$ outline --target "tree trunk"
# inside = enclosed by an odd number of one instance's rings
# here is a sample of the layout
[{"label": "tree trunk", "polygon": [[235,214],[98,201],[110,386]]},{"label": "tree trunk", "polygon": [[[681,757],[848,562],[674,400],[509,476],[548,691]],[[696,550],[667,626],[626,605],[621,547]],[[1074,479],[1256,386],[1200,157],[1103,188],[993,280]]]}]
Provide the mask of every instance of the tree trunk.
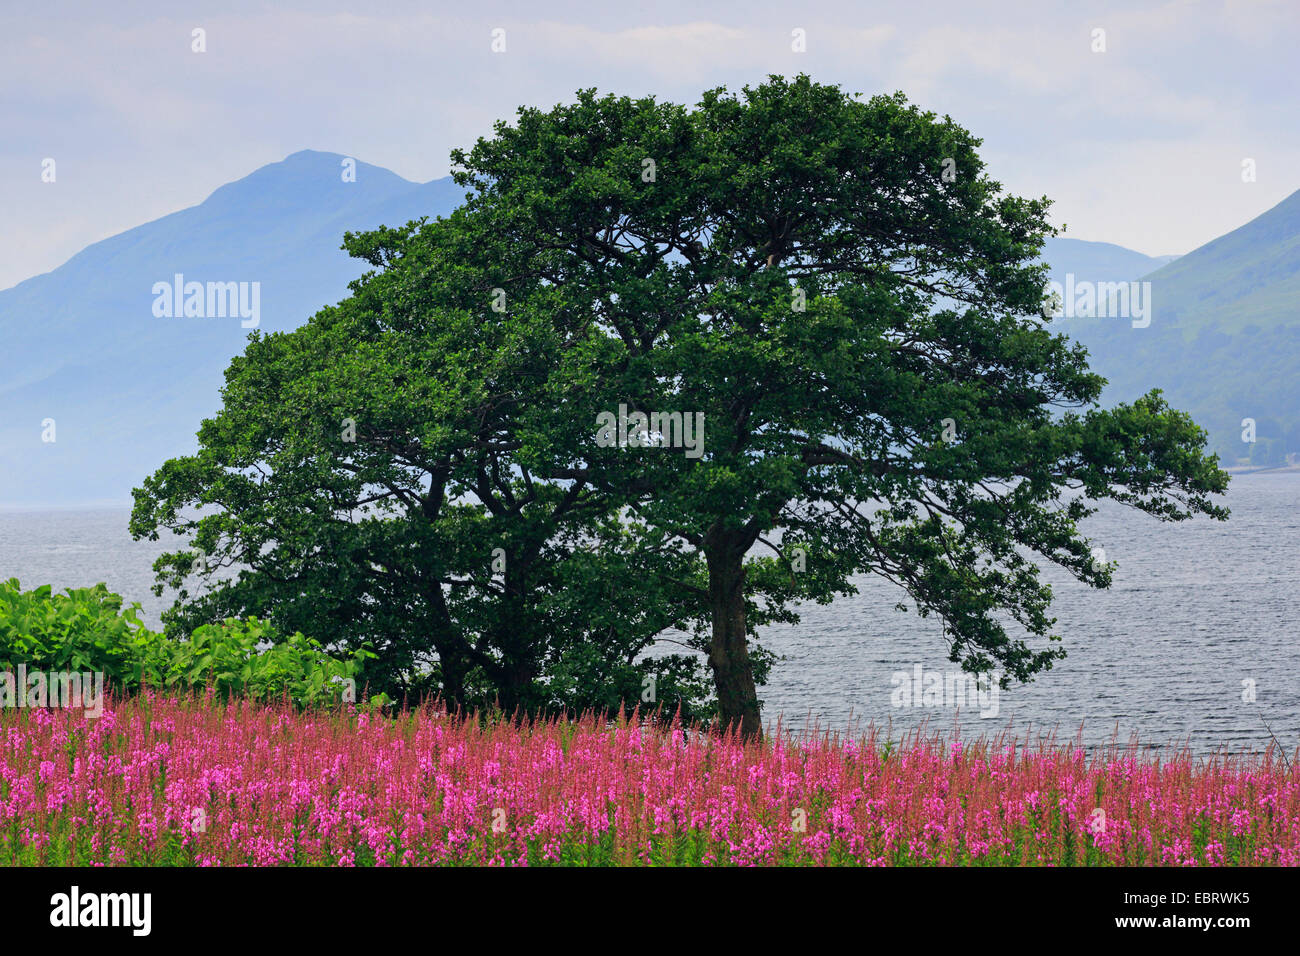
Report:
[{"label": "tree trunk", "polygon": [[464,681],[469,668],[469,662],[449,645],[435,646],[439,657],[442,680],[440,694],[441,700],[449,712],[459,711],[464,706]]},{"label": "tree trunk", "polygon": [[745,548],[734,540],[706,548],[706,558],[709,574],[709,596],[712,619],[712,637],[709,660],[714,676],[722,731],[737,730],[744,739],[761,739],[763,732],[752,668],[747,646],[744,589],[745,570],[743,564]]}]

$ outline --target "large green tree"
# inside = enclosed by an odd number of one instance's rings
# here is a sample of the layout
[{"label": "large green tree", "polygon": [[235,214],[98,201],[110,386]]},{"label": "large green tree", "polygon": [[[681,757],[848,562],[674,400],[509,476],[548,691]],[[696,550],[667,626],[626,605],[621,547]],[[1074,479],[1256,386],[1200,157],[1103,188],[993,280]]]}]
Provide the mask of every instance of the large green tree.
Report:
[{"label": "large green tree", "polygon": [[[455,159],[458,181],[472,190],[454,239],[461,261],[482,263],[485,280],[521,304],[541,288],[552,327],[568,344],[549,373],[565,394],[547,413],[567,420],[550,431],[551,478],[571,478],[623,502],[627,514],[698,553],[708,571],[700,592],[711,614],[707,651],[723,722],[751,736],[762,731],[751,650],[756,602],[829,597],[851,591],[854,573],[879,574],[903,587],[920,613],[941,616],[952,659],[973,672],[1005,667],[1008,679],[1027,680],[1063,655],[1036,559],[1054,562],[1091,585],[1106,586],[1110,572],[1076,528],[1100,499],[1114,499],[1166,521],[1227,512],[1211,501],[1228,483],[1195,424],[1154,392],[1129,406],[1098,408],[1102,379],[1088,370],[1085,350],[1046,330],[1041,314],[1046,268],[1033,265],[1048,234],[1048,200],[1011,197],[987,175],[970,132],[909,105],[901,94],[863,100],[802,76],[742,90],[707,92],[696,108],[585,92],[551,111],[527,109]],[[699,457],[666,447],[611,447],[597,440],[597,417],[622,405],[634,412],[674,411],[705,416],[705,444]],[[427,234],[430,243],[447,241],[442,223]]]},{"label": "large green tree", "polygon": [[[550,673],[570,690],[635,680],[632,656],[669,627],[684,627],[709,664],[722,725],[761,734],[759,687],[767,658],[753,643],[762,623],[795,620],[794,602],[852,593],[855,574],[880,574],[902,587],[920,613],[940,616],[954,662],[1026,681],[1062,655],[1037,561],[1053,561],[1094,586],[1110,582],[1077,523],[1108,498],[1166,520],[1227,515],[1211,498],[1227,486],[1196,425],[1153,393],[1130,405],[1100,409],[1101,378],[1088,370],[1085,351],[1043,327],[1044,268],[1034,265],[1050,228],[1047,200],[1011,197],[986,175],[973,135],[894,96],[863,100],[802,77],[705,95],[696,107],[587,93],[550,111],[527,109],[454,159],[467,204],[448,218],[348,238],[351,251],[376,267],[344,302],[291,335],[256,338],[228,375],[224,411],[203,428],[199,455],[169,463],[137,493],[136,532],[167,526],[193,533],[200,549],[251,569],[204,599],[182,600],[177,615],[277,610],[287,626],[324,639],[331,628],[371,640],[397,675],[428,652],[431,680],[455,698],[470,679],[514,703],[546,696]],[[481,581],[492,543],[508,542],[515,581],[495,590]],[[703,443],[688,448],[674,422],[655,413],[703,421]],[[630,441],[611,444],[605,423],[622,409],[632,418]],[[335,431],[344,416],[358,419],[357,442],[341,446]],[[218,509],[197,520],[184,516],[196,504]],[[178,554],[169,567],[180,577],[191,555]]]}]

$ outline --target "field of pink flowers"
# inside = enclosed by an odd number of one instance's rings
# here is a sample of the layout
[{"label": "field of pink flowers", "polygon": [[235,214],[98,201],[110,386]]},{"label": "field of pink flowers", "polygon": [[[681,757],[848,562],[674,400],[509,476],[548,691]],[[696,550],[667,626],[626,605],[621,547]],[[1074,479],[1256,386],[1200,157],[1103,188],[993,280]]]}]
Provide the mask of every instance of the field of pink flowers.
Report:
[{"label": "field of pink flowers", "polygon": [[297,713],[285,708],[146,696],[115,701],[98,720],[62,710],[0,710],[0,862],[23,865],[345,865],[905,865],[1294,865],[1300,862],[1300,776],[1270,754],[1195,760],[1184,754],[1161,760],[1130,748],[1088,755],[1075,747],[997,739],[964,745],[919,735],[893,747],[870,735],[854,742],[819,736],[757,744],[593,719],[526,724],[456,719],[429,707],[390,718],[340,710]]}]

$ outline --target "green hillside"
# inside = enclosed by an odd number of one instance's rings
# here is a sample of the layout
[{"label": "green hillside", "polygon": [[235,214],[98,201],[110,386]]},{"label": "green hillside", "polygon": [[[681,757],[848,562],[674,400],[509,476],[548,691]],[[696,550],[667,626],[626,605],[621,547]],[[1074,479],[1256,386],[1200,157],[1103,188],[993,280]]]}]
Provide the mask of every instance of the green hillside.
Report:
[{"label": "green hillside", "polygon": [[[1191,413],[1209,431],[1212,446],[1229,466],[1244,458],[1257,465],[1279,465],[1300,448],[1300,197],[1299,190],[1260,217],[1143,277],[1151,283],[1152,318],[1148,327],[1136,329],[1127,318],[1062,318],[1055,323],[1090,349],[1093,367],[1110,380],[1107,401],[1128,401],[1156,386],[1164,390],[1174,405]],[[1242,442],[1243,419],[1255,420],[1256,442]],[[1054,275],[1070,267],[1065,262],[1052,262]],[[1122,282],[1132,276],[1114,275],[1106,278]]]}]

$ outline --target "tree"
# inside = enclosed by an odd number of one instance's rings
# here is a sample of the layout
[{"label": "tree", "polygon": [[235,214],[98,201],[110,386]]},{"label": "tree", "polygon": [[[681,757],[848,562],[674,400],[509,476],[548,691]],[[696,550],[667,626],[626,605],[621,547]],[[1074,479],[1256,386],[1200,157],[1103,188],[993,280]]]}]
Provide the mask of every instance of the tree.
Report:
[{"label": "tree", "polygon": [[[548,374],[565,398],[546,409],[568,425],[548,431],[549,478],[575,480],[621,503],[627,514],[700,555],[708,575],[699,592],[712,618],[707,648],[723,723],[755,736],[762,725],[750,650],[758,601],[780,616],[793,598],[827,599],[851,591],[853,573],[878,573],[902,586],[920,613],[941,616],[952,660],[975,672],[998,666],[1024,681],[1062,656],[1034,556],[1054,562],[1089,584],[1106,587],[1110,573],[1076,529],[1098,499],[1114,499],[1165,520],[1228,514],[1209,497],[1226,489],[1227,477],[1204,452],[1204,432],[1156,393],[1110,410],[1097,406],[1104,379],[1088,371],[1085,350],[1048,331],[1040,313],[1047,268],[1033,265],[1048,234],[1048,200],[1010,197],[985,174],[976,139],[952,121],[911,107],[902,95],[859,99],[804,77],[775,78],[738,96],[710,90],[696,108],[585,92],[554,110],[520,109],[515,124],[498,123],[493,137],[454,154],[457,181],[472,190],[455,231],[457,254],[515,302],[535,302],[565,346]],[[699,458],[662,449],[611,448],[597,441],[596,422],[622,405],[633,415],[665,410],[705,416],[706,444]],[[448,243],[445,222],[411,236],[411,245]],[[1025,634],[1008,634],[1003,615]]]},{"label": "tree", "polygon": [[[585,92],[551,111],[527,109],[454,160],[467,203],[448,218],[348,237],[348,249],[375,267],[342,303],[290,335],[257,337],[230,370],[222,413],[202,426],[199,455],[168,463],[138,491],[133,531],[182,530],[207,554],[251,569],[199,599],[182,594],[176,617],[271,612],[282,628],[372,642],[393,684],[419,678],[457,700],[493,692],[512,705],[542,706],[576,690],[599,697],[635,684],[634,655],[672,626],[708,657],[721,727],[756,737],[762,730],[758,687],[770,658],[753,643],[760,625],[796,619],[795,602],[852,593],[854,574],[878,573],[902,587],[920,614],[941,617],[953,662],[1027,681],[1063,656],[1036,560],[1050,560],[1097,587],[1110,581],[1076,524],[1107,497],[1166,520],[1228,513],[1212,501],[1228,478],[1204,452],[1204,432],[1154,392],[1129,405],[1100,409],[1101,378],[1088,370],[1085,350],[1048,331],[1040,311],[1047,268],[1033,265],[1048,234],[1048,200],[1011,197],[985,174],[974,136],[893,96],[861,100],[803,77],[704,95],[697,108]],[[485,575],[490,548],[507,550],[505,583],[494,586]],[[682,658],[666,673],[689,698],[693,680]],[[180,584],[194,556],[182,552],[162,562]],[[702,416],[704,444],[689,442],[682,426]],[[356,419],[356,442],[339,443],[342,419]],[[217,506],[216,514],[185,518],[192,506]]]}]

